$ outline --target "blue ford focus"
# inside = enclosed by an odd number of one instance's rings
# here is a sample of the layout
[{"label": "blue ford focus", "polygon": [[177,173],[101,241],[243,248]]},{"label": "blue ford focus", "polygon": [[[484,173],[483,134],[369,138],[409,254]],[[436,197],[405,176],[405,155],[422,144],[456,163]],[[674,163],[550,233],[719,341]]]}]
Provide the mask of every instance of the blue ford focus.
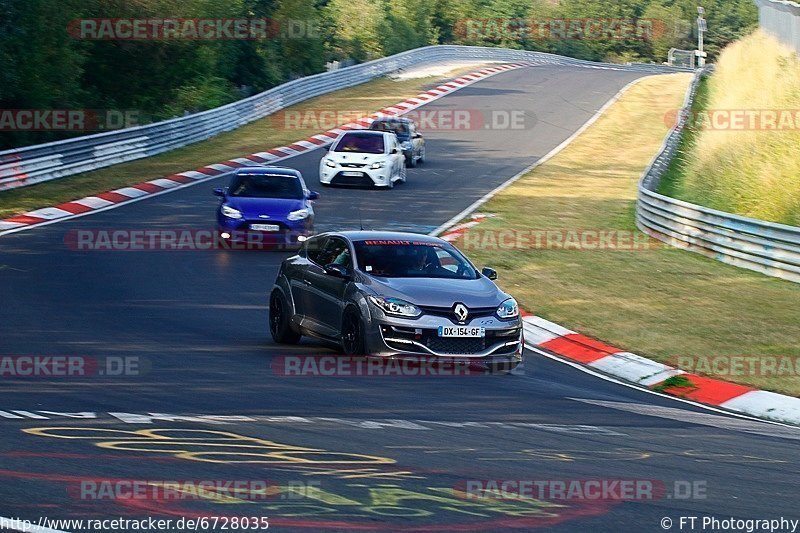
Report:
[{"label": "blue ford focus", "polygon": [[217,223],[221,238],[232,243],[243,243],[258,248],[276,246],[297,246],[313,233],[314,214],[312,201],[318,198],[318,193],[308,190],[300,172],[294,169],[281,167],[243,167],[234,172],[228,187],[215,189],[214,194],[223,198],[217,210]]}]

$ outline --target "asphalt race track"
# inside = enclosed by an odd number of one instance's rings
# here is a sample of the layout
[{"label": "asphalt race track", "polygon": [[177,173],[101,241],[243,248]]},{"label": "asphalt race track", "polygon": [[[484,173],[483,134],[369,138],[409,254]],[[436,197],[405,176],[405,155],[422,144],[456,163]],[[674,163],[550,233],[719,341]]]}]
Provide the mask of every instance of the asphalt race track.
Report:
[{"label": "asphalt race track", "polygon": [[[0,517],[96,518],[269,517],[270,529],[292,531],[473,531],[549,529],[553,531],[662,531],[662,519],[668,516],[679,531],[679,516],[755,519],[796,518],[800,431],[713,412],[603,380],[528,351],[523,372],[513,376],[291,377],[279,375],[282,355],[337,353],[307,340],[293,348],[273,345],[267,327],[267,298],[282,252],[175,252],[71,251],[64,241],[72,229],[211,229],[217,199],[210,194],[223,178],[93,215],[0,237],[0,355],[80,356],[136,362],[140,371],[80,377],[1,379],[0,384]],[[509,177],[537,160],[572,134],[618,90],[637,77],[637,73],[567,67],[532,67],[500,74],[430,104],[426,109],[525,110],[525,130],[426,131],[428,163],[409,171],[408,183],[389,191],[320,188],[316,178],[320,149],[282,163],[300,169],[322,198],[316,204],[317,230],[365,227],[430,232]],[[646,480],[658,489],[652,498],[468,499],[453,493],[474,480],[590,480]],[[86,496],[86,482],[111,481],[261,480],[292,489],[248,499],[120,499]]]}]

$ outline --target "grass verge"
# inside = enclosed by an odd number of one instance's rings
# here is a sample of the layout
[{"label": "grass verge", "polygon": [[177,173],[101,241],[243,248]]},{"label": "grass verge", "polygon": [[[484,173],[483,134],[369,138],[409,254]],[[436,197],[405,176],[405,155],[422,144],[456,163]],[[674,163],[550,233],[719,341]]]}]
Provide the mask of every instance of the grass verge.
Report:
[{"label": "grass verge", "polygon": [[[494,214],[456,242],[479,264],[498,268],[500,284],[517,298],[523,308],[570,328],[635,353],[676,366],[681,361],[696,361],[691,371],[783,393],[800,395],[800,377],[796,368],[774,375],[745,368],[733,371],[736,375],[714,375],[702,371],[704,362],[743,356],[763,361],[777,357],[800,358],[800,285],[738,269],[692,253],[668,247],[636,233],[634,218],[637,180],[667,134],[664,113],[679,108],[690,79],[688,73],[645,78],[626,92],[599,120],[554,158],[535,169],[483,206],[480,211]],[[634,235],[638,244],[628,251],[585,246],[583,250],[551,248],[537,244],[531,230],[551,230],[566,243],[569,236],[579,236],[581,232],[609,230],[622,237]],[[501,232],[513,232],[527,239],[500,238]]]},{"label": "grass verge", "polygon": [[362,112],[366,114],[394,104],[460,75],[480,69],[480,64],[452,70],[443,75],[401,80],[382,78],[353,87],[330,93],[289,107],[283,111],[208,140],[155,156],[0,193],[0,219],[35,209],[69,201],[105,191],[162,177],[289,144],[331,128],[339,124],[319,124],[318,120],[310,119],[299,121],[299,125],[309,127],[297,128],[294,121],[286,128],[283,118],[285,112],[298,112],[304,117],[314,117],[324,111],[337,111],[346,115],[350,121],[354,118],[349,112]]},{"label": "grass verge", "polygon": [[721,55],[714,74],[704,81],[699,99],[695,103],[692,123],[694,127],[686,131],[679,154],[664,179],[659,192],[694,203],[755,218],[792,225],[800,225],[800,182],[797,178],[800,154],[800,60],[793,51],[762,32],[757,32],[725,48]]}]

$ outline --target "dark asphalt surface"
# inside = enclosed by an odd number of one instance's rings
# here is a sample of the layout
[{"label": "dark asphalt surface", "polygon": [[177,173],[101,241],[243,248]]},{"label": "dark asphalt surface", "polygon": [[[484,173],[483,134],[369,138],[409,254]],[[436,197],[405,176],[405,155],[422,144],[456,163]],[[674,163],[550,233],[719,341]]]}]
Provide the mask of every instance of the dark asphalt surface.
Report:
[{"label": "dark asphalt surface", "polygon": [[[672,530],[679,530],[679,516],[755,519],[800,518],[796,503],[800,431],[719,414],[605,381],[527,351],[523,374],[511,376],[369,377],[283,377],[276,370],[283,355],[336,353],[309,340],[290,348],[274,346],[268,334],[266,298],[283,254],[271,252],[74,252],[64,244],[71,229],[211,229],[216,200],[209,191],[223,182],[216,180],[102,213],[0,237],[0,355],[80,356],[134,360],[143,369],[138,375],[0,379],[0,476],[0,516],[25,519],[59,518],[225,517],[196,530],[233,531],[231,516],[269,517],[270,529],[322,531],[481,531],[548,528],[554,531],[662,531],[662,517],[673,519]],[[428,232],[561,143],[637,73],[538,66],[501,74],[430,104],[427,109],[525,110],[526,130],[426,131],[429,163],[409,171],[409,182],[390,191],[321,189],[316,179],[320,150],[283,162],[302,171],[311,187],[322,193],[316,208],[318,230],[364,227]],[[654,499],[620,500],[459,498],[452,490],[473,480],[650,480],[657,489]],[[248,500],[101,499],[89,484],[112,481],[261,481],[295,489]],[[222,423],[210,415],[240,416]],[[187,531],[173,524],[168,531]]]}]

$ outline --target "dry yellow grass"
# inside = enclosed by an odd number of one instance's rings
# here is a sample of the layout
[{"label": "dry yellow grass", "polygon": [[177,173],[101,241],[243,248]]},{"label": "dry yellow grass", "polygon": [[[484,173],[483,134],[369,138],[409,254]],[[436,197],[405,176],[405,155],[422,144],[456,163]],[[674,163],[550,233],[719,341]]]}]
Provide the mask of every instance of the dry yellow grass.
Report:
[{"label": "dry yellow grass", "polygon": [[[517,232],[601,230],[634,232],[634,210],[637,180],[667,134],[663,114],[680,106],[690,77],[687,73],[647,78],[632,87],[617,103],[566,149],[490,201],[480,210],[498,215],[482,223],[459,243],[478,264],[493,266],[500,271],[499,283],[518,298],[522,307],[568,327],[633,352],[674,365],[679,357],[720,356],[800,356],[800,289],[798,285],[731,267],[695,254],[663,246],[652,240],[648,249],[632,251],[596,250],[550,250],[546,249],[482,247],[487,231],[513,230]],[[769,377],[756,375],[731,378],[746,384],[790,394],[800,394],[800,376]]]},{"label": "dry yellow grass", "polygon": [[800,225],[800,90],[800,60],[793,51],[762,32],[757,32],[725,48],[719,59],[715,74],[708,79],[704,105],[706,111],[722,111],[725,118],[728,112],[754,112],[759,117],[769,117],[761,111],[781,113],[784,118],[791,118],[791,124],[784,122],[784,128],[776,129],[759,119],[754,122],[755,128],[740,130],[725,127],[725,120],[721,129],[705,128],[695,135],[684,153],[680,171],[670,174],[669,182],[664,184],[664,192],[682,199],[718,209],[761,219],[793,225]]}]

